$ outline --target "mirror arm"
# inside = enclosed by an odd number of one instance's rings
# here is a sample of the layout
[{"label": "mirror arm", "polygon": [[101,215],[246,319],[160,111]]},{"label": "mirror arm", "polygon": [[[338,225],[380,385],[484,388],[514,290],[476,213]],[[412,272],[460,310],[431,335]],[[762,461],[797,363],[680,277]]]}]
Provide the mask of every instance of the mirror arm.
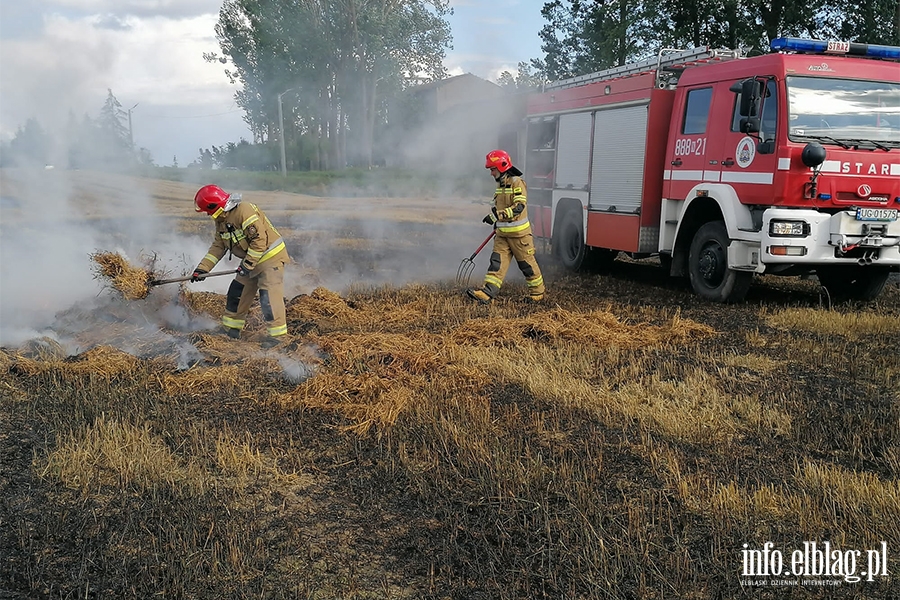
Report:
[{"label": "mirror arm", "polygon": [[808,183],[805,184],[804,189],[804,199],[815,199],[817,196],[817,179],[820,173],[821,165],[820,165],[813,168],[813,172]]}]

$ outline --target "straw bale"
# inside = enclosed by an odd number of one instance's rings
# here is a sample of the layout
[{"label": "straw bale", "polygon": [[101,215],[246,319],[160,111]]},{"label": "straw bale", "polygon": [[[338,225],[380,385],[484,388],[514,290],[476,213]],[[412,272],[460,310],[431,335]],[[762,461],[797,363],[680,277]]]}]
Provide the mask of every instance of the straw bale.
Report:
[{"label": "straw bale", "polygon": [[4,348],[0,348],[0,371],[5,371],[14,363],[15,359],[15,355],[13,351]]},{"label": "straw bale", "polygon": [[33,359],[22,355],[17,355],[11,358],[8,364],[7,371],[17,375],[32,376],[44,373],[52,369],[56,363],[50,363]]},{"label": "straw bale", "polygon": [[136,300],[145,298],[149,293],[151,280],[160,278],[160,274],[155,273],[152,266],[155,262],[155,257],[147,260],[147,266],[140,268],[130,265],[125,258],[118,253],[106,252],[96,252],[90,256],[96,264],[95,271],[95,276],[110,280],[112,287],[121,293],[126,300]]},{"label": "straw bale", "polygon": [[209,315],[216,319],[220,319],[224,313],[225,309],[225,296],[214,292],[192,292],[182,288],[179,293],[178,299],[180,303],[194,313],[201,313]]},{"label": "straw bale", "polygon": [[18,350],[19,354],[25,357],[44,362],[51,362],[64,359],[67,355],[65,349],[55,340],[46,336],[26,341]]},{"label": "straw bale", "polygon": [[362,314],[349,305],[345,299],[335,292],[323,287],[317,287],[309,295],[303,294],[292,298],[287,304],[286,308],[289,321],[317,321],[321,319],[336,319],[349,324],[357,323],[361,320],[371,320],[371,315]]},{"label": "straw bale", "polygon": [[451,341],[459,344],[481,346],[499,345],[504,346],[514,346],[524,339],[530,339],[539,342],[566,342],[598,346],[615,346],[625,348],[633,348],[673,341],[683,341],[713,334],[714,330],[708,326],[678,317],[664,326],[638,325],[629,325],[620,321],[611,313],[600,310],[583,313],[573,313],[560,307],[555,309],[518,318],[504,318],[492,317],[472,320],[455,329],[450,336]]}]

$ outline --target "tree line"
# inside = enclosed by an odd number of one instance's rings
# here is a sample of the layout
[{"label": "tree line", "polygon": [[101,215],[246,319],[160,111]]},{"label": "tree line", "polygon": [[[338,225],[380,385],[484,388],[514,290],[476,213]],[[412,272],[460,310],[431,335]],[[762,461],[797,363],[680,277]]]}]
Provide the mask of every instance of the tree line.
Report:
[{"label": "tree line", "polygon": [[49,131],[35,118],[31,118],[19,127],[10,141],[0,143],[0,167],[24,165],[56,165],[76,169],[125,170],[136,166],[153,164],[152,156],[146,148],[135,148],[127,117],[127,112],[118,101],[112,91],[108,88],[107,96],[96,117],[85,114],[81,119],[70,112],[67,123],[61,130]]},{"label": "tree line", "polygon": [[[397,130],[407,125],[403,118],[416,112],[403,91],[447,76],[443,61],[452,39],[447,16],[451,14],[449,0],[224,0],[215,29],[219,50],[203,54],[207,61],[225,65],[224,75],[239,88],[234,97],[254,138],[199,150],[194,166],[264,170],[278,170],[282,140],[288,170],[330,170],[353,166],[370,167],[389,151]],[[772,38],[790,36],[900,45],[900,4],[895,0],[823,0],[815,4],[776,0],[554,0],[543,3],[542,56],[518,64],[517,73],[503,72],[496,83],[512,93],[538,87],[543,82],[584,74],[656,55],[661,49],[703,46],[740,49],[751,55],[765,53]],[[153,164],[145,149],[135,149],[125,122],[126,113],[110,91],[98,118],[70,119],[67,154],[70,166]],[[51,136],[32,118],[0,150],[0,164],[8,164],[14,157],[47,155],[53,145]]]},{"label": "tree line", "polygon": [[544,4],[542,10],[545,24],[540,33],[544,58],[531,60],[531,66],[550,81],[593,72],[656,55],[662,48],[689,48],[701,46],[744,50],[747,55],[768,53],[769,42],[775,38],[789,36],[817,39],[831,39],[900,46],[900,3],[896,0],[824,0],[814,3],[803,3],[790,0],[618,0],[554,0]]}]

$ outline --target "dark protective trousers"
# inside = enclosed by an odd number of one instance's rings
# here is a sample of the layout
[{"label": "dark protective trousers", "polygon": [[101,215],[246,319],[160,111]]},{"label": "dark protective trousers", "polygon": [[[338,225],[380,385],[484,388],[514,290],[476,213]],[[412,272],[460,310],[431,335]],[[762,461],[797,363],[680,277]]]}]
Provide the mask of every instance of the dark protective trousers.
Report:
[{"label": "dark protective trousers", "polygon": [[490,264],[484,280],[484,291],[490,298],[495,298],[500,289],[512,259],[515,259],[519,268],[525,277],[530,297],[542,297],[545,289],[540,268],[535,258],[535,248],[533,242],[533,235],[530,233],[520,237],[495,236]]},{"label": "dark protective trousers", "polygon": [[226,300],[226,310],[222,320],[224,326],[240,330],[244,327],[247,316],[258,291],[263,318],[266,324],[268,334],[273,337],[287,334],[286,315],[284,300],[284,262],[278,261],[271,265],[266,261],[255,269],[248,277],[237,275],[229,288]]}]

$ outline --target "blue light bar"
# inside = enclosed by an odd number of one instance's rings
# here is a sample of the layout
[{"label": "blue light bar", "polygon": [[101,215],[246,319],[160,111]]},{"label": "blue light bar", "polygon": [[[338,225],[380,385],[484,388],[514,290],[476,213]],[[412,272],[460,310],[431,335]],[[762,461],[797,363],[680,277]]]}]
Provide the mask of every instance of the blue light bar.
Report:
[{"label": "blue light bar", "polygon": [[791,37],[776,38],[770,42],[771,50],[780,51],[820,54],[842,55],[861,56],[893,60],[900,60],[900,47],[852,42],[815,40]]}]

